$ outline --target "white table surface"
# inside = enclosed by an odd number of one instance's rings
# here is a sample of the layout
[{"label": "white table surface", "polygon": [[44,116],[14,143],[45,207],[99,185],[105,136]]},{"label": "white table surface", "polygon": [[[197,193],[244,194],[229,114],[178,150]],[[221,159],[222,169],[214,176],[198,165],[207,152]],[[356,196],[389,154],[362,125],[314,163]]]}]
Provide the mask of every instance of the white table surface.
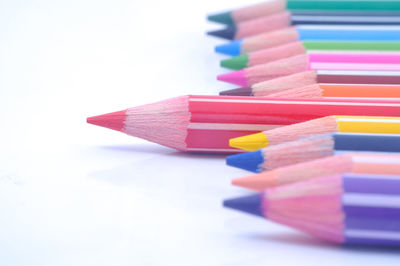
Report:
[{"label": "white table surface", "polygon": [[217,65],[223,57],[214,53],[213,48],[216,44],[225,42],[204,35],[204,31],[219,28],[205,21],[205,13],[250,3],[244,0],[218,1],[125,1],[121,0],[107,1],[72,0],[68,1],[19,1],[0,0],[0,265],[75,265],[281,265],[375,265],[400,265],[399,249],[345,248],[327,244],[309,236],[264,220],[222,208],[221,199],[249,193],[244,190],[230,186],[230,180],[249,173],[225,166],[223,156],[186,154],[105,129],[85,124],[86,116],[101,114],[184,94],[215,94],[219,91],[233,87],[216,82],[215,75],[224,71]]}]

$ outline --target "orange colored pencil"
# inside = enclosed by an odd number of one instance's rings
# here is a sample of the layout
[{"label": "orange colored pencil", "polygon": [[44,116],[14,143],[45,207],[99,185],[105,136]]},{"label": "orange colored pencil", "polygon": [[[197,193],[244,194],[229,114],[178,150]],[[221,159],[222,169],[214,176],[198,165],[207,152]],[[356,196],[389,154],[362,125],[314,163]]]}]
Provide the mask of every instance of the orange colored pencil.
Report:
[{"label": "orange colored pencil", "polygon": [[314,84],[306,86],[283,90],[278,92],[264,95],[270,97],[280,97],[284,98],[288,97],[299,98],[313,98],[328,97],[351,98],[400,98],[400,85],[392,85],[370,84]]}]

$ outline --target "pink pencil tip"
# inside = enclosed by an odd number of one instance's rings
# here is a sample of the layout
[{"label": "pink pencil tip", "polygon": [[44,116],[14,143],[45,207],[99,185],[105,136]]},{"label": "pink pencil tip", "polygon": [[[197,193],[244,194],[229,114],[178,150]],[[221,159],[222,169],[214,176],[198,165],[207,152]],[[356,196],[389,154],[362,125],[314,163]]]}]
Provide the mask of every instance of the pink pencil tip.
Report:
[{"label": "pink pencil tip", "polygon": [[111,113],[96,116],[90,117],[87,118],[87,123],[107,128],[114,130],[120,131],[124,131],[124,124],[126,116],[126,110],[122,110],[124,111],[119,111]]},{"label": "pink pencil tip", "polygon": [[246,74],[245,70],[241,70],[224,74],[222,74],[217,76],[217,80],[218,80],[241,86],[243,87],[248,86],[249,86],[245,74]]}]

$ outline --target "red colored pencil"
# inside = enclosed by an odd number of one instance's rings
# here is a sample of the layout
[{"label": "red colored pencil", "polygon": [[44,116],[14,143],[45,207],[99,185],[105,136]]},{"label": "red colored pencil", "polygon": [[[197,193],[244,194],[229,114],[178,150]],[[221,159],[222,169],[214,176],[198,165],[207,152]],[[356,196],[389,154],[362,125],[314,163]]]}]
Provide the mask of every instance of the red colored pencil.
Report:
[{"label": "red colored pencil", "polygon": [[146,105],[132,108],[117,112],[88,118],[88,123],[116,130],[179,150],[193,152],[210,152],[221,153],[242,152],[229,146],[229,139],[292,124],[330,115],[396,116],[400,114],[400,101],[355,100],[313,99],[281,99],[258,97],[212,96],[194,96],[188,95]]}]

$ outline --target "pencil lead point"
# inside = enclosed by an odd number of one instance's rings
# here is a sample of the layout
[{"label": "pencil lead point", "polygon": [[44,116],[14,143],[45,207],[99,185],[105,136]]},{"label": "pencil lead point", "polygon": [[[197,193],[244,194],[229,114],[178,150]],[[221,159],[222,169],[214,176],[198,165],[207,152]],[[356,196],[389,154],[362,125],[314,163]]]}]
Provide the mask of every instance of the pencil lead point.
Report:
[{"label": "pencil lead point", "polygon": [[249,196],[240,197],[231,199],[224,200],[223,202],[223,206],[229,208],[240,211],[258,216],[264,217],[262,209],[262,195],[261,193],[257,193]]},{"label": "pencil lead point", "polygon": [[231,12],[221,12],[223,13],[212,14],[207,16],[207,20],[213,22],[219,23],[227,25],[234,25],[234,22],[231,15]]},{"label": "pencil lead point", "polygon": [[232,155],[227,157],[226,159],[226,163],[227,165],[235,167],[254,172],[256,173],[261,172],[260,166],[264,161],[264,157],[262,151],[263,150],[258,150],[254,152],[249,152],[245,153]]},{"label": "pencil lead point", "polygon": [[215,46],[215,52],[228,55],[231,56],[237,56],[241,54],[241,48],[242,40],[236,40],[227,44]]},{"label": "pencil lead point", "polygon": [[268,188],[275,187],[277,186],[275,175],[275,173],[272,169],[272,171],[269,171],[256,174],[244,177],[238,178],[233,179],[231,182],[232,185],[237,186],[251,190],[255,191],[260,192]]},{"label": "pencil lead point", "polygon": [[220,95],[233,96],[253,96],[252,89],[251,87],[242,87],[238,88],[229,90],[222,91],[218,94]]},{"label": "pencil lead point", "polygon": [[236,31],[236,27],[234,26],[229,26],[231,27],[227,27],[224,29],[216,30],[212,31],[208,31],[207,34],[208,35],[217,37],[229,40],[233,40],[235,39]]},{"label": "pencil lead point", "polygon": [[248,84],[246,76],[245,77],[246,71],[244,70],[238,70],[240,71],[229,72],[231,73],[222,74],[217,76],[217,80],[233,84],[245,87],[246,86],[248,86]]},{"label": "pencil lead point", "polygon": [[220,63],[221,67],[224,67],[230,69],[236,70],[240,70],[244,68],[248,67],[248,59],[249,59],[247,54],[243,54],[245,55],[242,55],[227,59],[221,61]]},{"label": "pencil lead point", "polygon": [[87,123],[119,131],[123,131],[124,129],[124,124],[126,116],[126,110],[122,110],[124,111],[119,111],[105,114],[96,116],[90,117],[87,118]]},{"label": "pencil lead point", "polygon": [[235,138],[229,140],[229,145],[232,147],[248,151],[255,151],[262,148],[266,147],[268,144],[268,140],[266,135],[262,132],[258,133]]}]

